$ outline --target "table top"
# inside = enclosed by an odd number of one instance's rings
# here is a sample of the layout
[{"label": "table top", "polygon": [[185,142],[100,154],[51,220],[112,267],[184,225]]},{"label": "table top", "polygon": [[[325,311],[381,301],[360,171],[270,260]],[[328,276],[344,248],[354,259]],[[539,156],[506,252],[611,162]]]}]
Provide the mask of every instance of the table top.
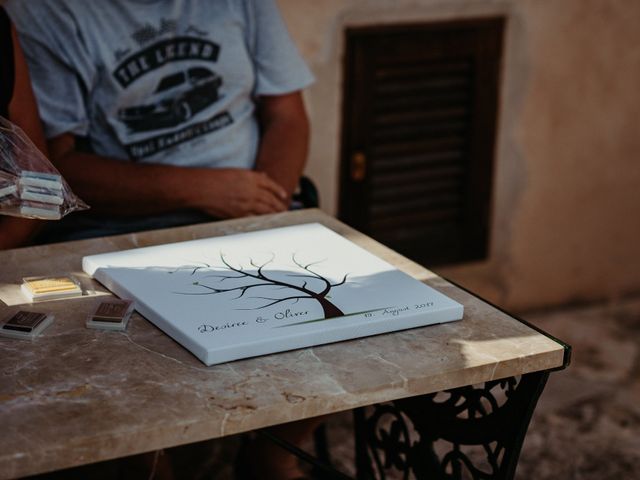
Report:
[{"label": "table top", "polygon": [[[22,277],[73,272],[91,282],[81,271],[81,257],[92,254],[312,222],[320,222],[411,275],[463,304],[466,312],[462,321],[276,354],[208,367],[146,320],[135,314],[126,332],[111,332],[86,329],[84,320],[98,300],[95,295],[30,305],[28,309],[55,313],[55,323],[34,341],[0,339],[0,478],[10,478],[50,471],[253,430],[264,427],[396,399],[537,371],[562,367],[565,363],[565,346],[316,209],[296,212],[0,252],[0,315],[4,317],[20,309],[19,283]],[[96,295],[110,295],[95,282]]]}]

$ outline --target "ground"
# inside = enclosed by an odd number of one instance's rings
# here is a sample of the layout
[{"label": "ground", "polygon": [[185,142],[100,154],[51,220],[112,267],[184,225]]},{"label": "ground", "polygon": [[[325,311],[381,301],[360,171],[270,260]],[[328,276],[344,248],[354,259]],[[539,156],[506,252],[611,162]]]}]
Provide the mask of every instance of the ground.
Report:
[{"label": "ground", "polygon": [[528,479],[606,480],[611,479],[629,480],[640,479],[640,298],[610,304],[545,312],[526,316],[528,320],[573,346],[573,361],[568,370],[553,374],[536,410],[522,453],[517,478]]}]

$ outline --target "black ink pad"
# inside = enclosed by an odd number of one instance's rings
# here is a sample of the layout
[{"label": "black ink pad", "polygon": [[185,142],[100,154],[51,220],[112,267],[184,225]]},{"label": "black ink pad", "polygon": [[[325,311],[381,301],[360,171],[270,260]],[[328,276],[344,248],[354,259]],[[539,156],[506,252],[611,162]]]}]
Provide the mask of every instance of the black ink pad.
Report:
[{"label": "black ink pad", "polygon": [[35,312],[19,311],[6,319],[0,328],[0,335],[13,338],[34,338],[42,332],[53,320],[53,315]]},{"label": "black ink pad", "polygon": [[126,329],[129,320],[134,309],[134,302],[127,300],[110,299],[99,303],[90,315],[88,316],[86,324],[87,328],[114,330],[122,331]]}]

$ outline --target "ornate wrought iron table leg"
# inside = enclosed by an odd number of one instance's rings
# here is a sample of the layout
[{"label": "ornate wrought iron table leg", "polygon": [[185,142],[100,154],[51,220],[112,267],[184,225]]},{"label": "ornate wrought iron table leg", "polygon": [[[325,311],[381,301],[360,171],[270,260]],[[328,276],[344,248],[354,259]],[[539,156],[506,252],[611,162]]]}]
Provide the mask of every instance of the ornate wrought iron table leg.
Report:
[{"label": "ornate wrought iron table leg", "polygon": [[545,386],[549,372],[544,371],[485,383],[481,386],[467,386],[439,393],[404,399],[354,411],[356,438],[356,463],[358,480],[385,479],[392,470],[399,471],[403,479],[449,480],[467,478],[478,480],[510,479],[514,477],[519,455],[529,423],[539,397]]}]

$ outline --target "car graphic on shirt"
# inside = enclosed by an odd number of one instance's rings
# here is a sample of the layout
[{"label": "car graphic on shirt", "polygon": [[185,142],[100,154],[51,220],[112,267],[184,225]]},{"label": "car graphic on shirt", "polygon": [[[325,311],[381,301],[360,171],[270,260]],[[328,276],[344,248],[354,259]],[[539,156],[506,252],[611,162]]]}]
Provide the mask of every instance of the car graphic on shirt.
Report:
[{"label": "car graphic on shirt", "polygon": [[219,91],[222,84],[222,78],[207,68],[195,67],[163,77],[158,84],[148,104],[123,108],[118,111],[118,118],[127,125],[131,133],[143,132],[175,127],[187,121],[196,114],[214,103],[220,98]]}]

